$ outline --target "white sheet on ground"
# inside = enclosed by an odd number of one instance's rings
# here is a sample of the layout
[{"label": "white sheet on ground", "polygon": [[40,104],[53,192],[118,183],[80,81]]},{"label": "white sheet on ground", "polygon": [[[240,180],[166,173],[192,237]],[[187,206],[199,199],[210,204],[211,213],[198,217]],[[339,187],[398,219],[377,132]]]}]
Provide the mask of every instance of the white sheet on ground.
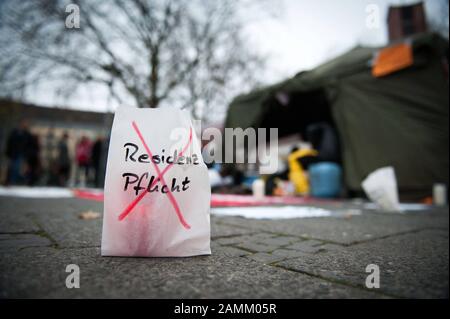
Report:
[{"label": "white sheet on ground", "polygon": [[269,207],[256,206],[254,207],[231,207],[215,208],[211,209],[211,214],[222,216],[240,216],[245,218],[258,219],[283,219],[298,218],[321,217],[331,216],[332,212],[322,208],[298,206],[285,206],[281,207],[273,206]]},{"label": "white sheet on ground", "polygon": [[[430,209],[431,206],[426,204],[414,203],[401,203],[399,204],[400,212],[415,211],[421,211]],[[368,204],[364,204],[364,208],[370,210],[378,210],[379,208],[376,204],[372,203],[366,203]]]},{"label": "white sheet on ground", "polygon": [[73,197],[73,194],[71,190],[66,188],[52,187],[37,187],[15,186],[9,187],[0,187],[0,196],[20,197],[29,198],[66,198]]}]

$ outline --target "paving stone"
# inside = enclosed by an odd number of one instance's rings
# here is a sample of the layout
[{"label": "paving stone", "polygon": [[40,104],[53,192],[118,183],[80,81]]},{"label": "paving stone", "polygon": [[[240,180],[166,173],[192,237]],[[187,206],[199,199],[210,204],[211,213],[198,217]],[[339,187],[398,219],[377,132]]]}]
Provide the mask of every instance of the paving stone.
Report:
[{"label": "paving stone", "polygon": [[24,214],[16,213],[0,212],[0,233],[31,233],[39,231],[40,229],[37,224],[33,222],[32,218]]},{"label": "paving stone", "polygon": [[220,224],[219,219],[213,215],[211,217],[211,237],[214,238],[225,237],[241,235],[252,233],[254,232],[248,229],[228,225],[224,225]]},{"label": "paving stone", "polygon": [[306,240],[298,242],[297,242],[284,248],[289,249],[303,252],[308,253],[313,253],[318,252],[321,248],[318,246],[322,244],[322,242],[315,240]]},{"label": "paving stone", "polygon": [[240,257],[246,256],[252,253],[249,252],[235,247],[226,246],[228,247],[223,247],[215,249],[213,249],[213,253],[218,250],[219,250],[225,254],[228,255]]},{"label": "paving stone", "polygon": [[91,220],[83,220],[78,217],[80,213],[90,210],[98,212],[103,212],[103,204],[98,202],[92,201],[82,200],[74,198],[54,199],[34,199],[12,198],[4,201],[5,197],[0,197],[1,202],[0,209],[1,216],[7,215],[12,211],[17,211],[19,215],[27,217],[15,221],[21,224],[16,226],[15,230],[20,229],[20,225],[25,229],[29,229],[30,225],[34,225],[33,231],[43,230],[62,247],[85,247],[100,246],[101,240],[101,232],[102,218]]},{"label": "paving stone", "polygon": [[251,235],[251,240],[255,242],[261,242],[261,243],[269,239],[273,239],[276,235],[271,233],[259,232],[259,233]]},{"label": "paving stone", "polygon": [[296,250],[280,248],[272,252],[272,255],[280,256],[284,258],[285,259],[289,258],[293,258],[303,256],[305,255],[305,252],[300,251]]},{"label": "paving stone", "polygon": [[286,258],[285,256],[277,255],[266,253],[254,253],[256,254],[251,254],[246,256],[246,258],[252,259],[265,264],[269,264],[283,260]]},{"label": "paving stone", "polygon": [[[130,297],[161,298],[382,298],[389,297],[448,298],[448,208],[401,214],[369,212],[350,218],[306,218],[283,220],[256,220],[233,217],[211,217],[212,229],[212,255],[188,258],[125,258],[100,256],[101,219],[85,220],[78,219],[79,213],[89,210],[102,212],[102,203],[76,199],[22,199],[0,197],[0,297],[79,298],[126,298]],[[368,291],[364,284],[367,274],[364,269],[370,262],[379,265],[381,273],[381,289]],[[81,267],[81,289],[67,289],[65,285],[65,266],[74,263]],[[342,202],[334,208],[344,210],[351,206]]]},{"label": "paving stone", "polygon": [[319,252],[326,251],[332,251],[341,250],[345,249],[345,246],[340,245],[336,244],[326,243],[326,244],[318,246],[319,250]]},{"label": "paving stone", "polygon": [[21,202],[19,200],[2,197],[0,195],[0,233],[30,233],[40,231],[39,227],[35,224],[30,216],[31,214],[26,212],[23,208],[24,204],[20,205],[15,205]]},{"label": "paving stone", "polygon": [[306,254],[300,258],[284,260],[278,264],[290,269],[308,273],[330,279],[350,283],[358,286],[365,287],[365,281],[368,275],[366,270],[367,265],[372,264],[378,265],[380,270],[380,287],[379,291],[395,296],[411,298],[448,298],[448,289],[449,271],[448,267],[449,253],[448,232],[435,230],[426,230],[413,233],[400,235],[347,247],[343,249],[312,255]]},{"label": "paving stone", "polygon": [[278,248],[278,246],[262,244],[253,242],[243,242],[238,244],[235,246],[241,248],[254,252],[269,252],[274,250]]},{"label": "paving stone", "polygon": [[[102,257],[98,248],[72,248],[58,249],[41,247],[13,252],[1,252],[0,265],[0,298],[172,298],[322,298],[381,298],[385,296],[379,294],[322,280],[271,266],[246,258],[232,258],[218,250],[214,255],[184,258],[136,258]],[[77,264],[80,268],[80,289],[68,289],[65,285],[66,275],[65,269],[68,264]]]},{"label": "paving stone", "polygon": [[267,244],[273,246],[284,246],[289,245],[302,240],[302,239],[298,237],[288,236],[276,236],[278,237],[273,237],[264,239],[260,241],[260,243],[265,244]]},{"label": "paving stone", "polygon": [[262,245],[275,246],[279,246],[278,240],[273,239],[276,235],[264,233],[260,233],[254,234],[255,233],[251,234],[242,235],[234,236],[228,236],[214,239],[216,242],[222,245],[234,245],[243,243],[246,244],[250,243],[255,244]]},{"label": "paving stone", "polygon": [[251,241],[251,236],[245,235],[243,236],[233,236],[229,237],[213,238],[213,241],[221,245],[232,245],[241,243]]},{"label": "paving stone", "polygon": [[256,231],[260,231],[313,238],[340,244],[351,244],[374,239],[417,230],[433,228],[448,229],[449,221],[448,207],[446,208],[433,208],[427,211],[399,213],[385,213],[373,211],[364,211],[362,215],[356,216],[352,216],[352,218],[328,217],[305,218],[278,220],[275,222],[272,220],[256,220],[233,217],[228,217],[226,224],[233,225],[238,225]]},{"label": "paving stone", "polygon": [[39,235],[33,234],[0,234],[0,249],[21,249],[26,247],[30,247],[49,246],[53,244],[49,239]]}]

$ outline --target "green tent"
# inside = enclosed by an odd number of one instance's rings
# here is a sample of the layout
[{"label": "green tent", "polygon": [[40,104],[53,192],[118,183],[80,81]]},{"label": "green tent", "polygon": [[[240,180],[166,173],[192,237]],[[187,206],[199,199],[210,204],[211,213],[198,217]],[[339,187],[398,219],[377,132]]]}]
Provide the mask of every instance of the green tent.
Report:
[{"label": "green tent", "polygon": [[411,46],[413,54],[413,65],[381,77],[373,77],[372,72],[372,63],[380,48],[371,48],[359,47],[308,72],[302,72],[285,81],[235,98],[230,104],[224,126],[233,128],[262,127],[279,127],[279,137],[303,132],[307,125],[315,122],[326,121],[332,122],[337,128],[340,141],[345,183],[349,191],[361,192],[361,182],[371,171],[384,166],[392,165],[395,169],[401,194],[416,197],[430,195],[433,184],[439,182],[448,184],[448,170],[449,162],[448,141],[449,137],[448,124],[449,111],[448,80],[448,42],[436,34],[420,34],[406,40]]}]

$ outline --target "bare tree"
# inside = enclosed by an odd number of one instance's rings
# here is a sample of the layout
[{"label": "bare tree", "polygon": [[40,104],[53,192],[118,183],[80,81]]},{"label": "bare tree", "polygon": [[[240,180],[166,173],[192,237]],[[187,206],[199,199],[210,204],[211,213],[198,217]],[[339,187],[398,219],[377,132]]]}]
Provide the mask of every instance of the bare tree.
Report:
[{"label": "bare tree", "polygon": [[[258,74],[264,61],[262,57],[250,49],[241,33],[242,26],[237,9],[237,1],[157,0],[111,0],[107,1],[71,0],[4,1],[0,6],[0,94],[11,96],[24,96],[27,88],[43,81],[50,82],[62,94],[69,96],[81,87],[93,84],[107,88],[110,96],[120,104],[133,104],[139,107],[156,107],[169,104],[191,109],[196,117],[203,117],[208,114],[213,106],[224,104],[231,92],[252,88],[258,81]],[[68,14],[65,9],[70,2],[76,4],[80,11],[80,28],[68,29],[65,24]]]},{"label": "bare tree", "polygon": [[430,30],[436,32],[440,34],[448,39],[449,35],[449,0],[436,0],[437,4],[438,10],[437,14],[433,16],[428,19],[428,23]]}]

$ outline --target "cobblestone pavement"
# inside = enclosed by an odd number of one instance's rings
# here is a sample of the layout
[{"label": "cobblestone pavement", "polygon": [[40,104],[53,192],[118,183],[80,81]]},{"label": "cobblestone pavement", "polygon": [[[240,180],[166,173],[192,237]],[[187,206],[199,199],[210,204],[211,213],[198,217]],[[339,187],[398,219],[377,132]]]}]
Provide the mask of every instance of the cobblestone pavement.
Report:
[{"label": "cobblestone pavement", "polygon": [[[81,212],[89,210],[102,212],[102,203],[76,199],[25,199],[0,197],[0,297],[80,298],[328,298],[448,298],[449,208],[435,209],[399,214],[368,211],[356,216],[345,214],[347,209],[355,209],[354,205],[344,203],[332,204],[325,207],[342,213],[334,217],[275,220],[255,220],[236,217],[212,217],[212,255],[186,258],[125,258],[100,256],[101,219],[83,220],[78,217]],[[67,275],[65,271],[68,264],[78,264],[81,271],[80,289],[69,289],[64,285]],[[366,266],[374,263],[380,268],[380,288],[370,289],[365,286],[367,275]]]}]

